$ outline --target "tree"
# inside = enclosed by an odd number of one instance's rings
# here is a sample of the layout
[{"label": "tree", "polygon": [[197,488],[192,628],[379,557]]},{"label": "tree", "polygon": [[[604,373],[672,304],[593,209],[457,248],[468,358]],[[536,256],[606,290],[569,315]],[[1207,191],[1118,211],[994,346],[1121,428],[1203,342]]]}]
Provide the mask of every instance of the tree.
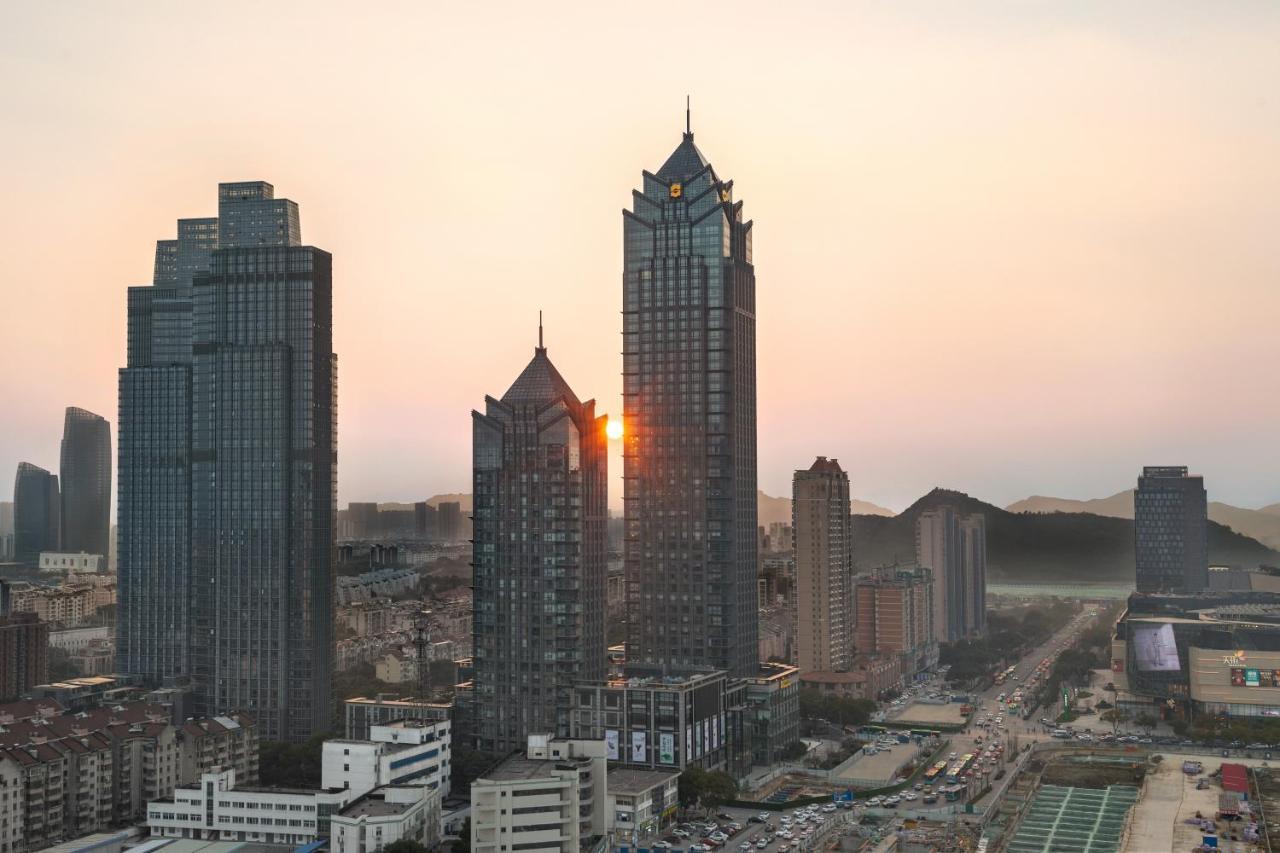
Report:
[{"label": "tree", "polygon": [[1134,720],[1135,725],[1141,728],[1149,735],[1158,724],[1158,720],[1153,714],[1146,712],[1141,712],[1135,715]]},{"label": "tree", "polygon": [[1113,734],[1117,731],[1120,723],[1128,721],[1132,715],[1126,710],[1116,708],[1105,712],[1099,717],[1102,721],[1111,723],[1113,727]]},{"label": "tree", "polygon": [[420,842],[408,839],[400,839],[382,847],[382,853],[428,853],[428,848]]},{"label": "tree", "polygon": [[261,741],[259,749],[259,769],[260,783],[266,787],[316,788],[320,786],[323,744],[325,739],[335,737],[336,733],[320,733],[300,744],[271,741]]},{"label": "tree", "polygon": [[678,798],[682,807],[687,808],[698,805],[708,809],[714,809],[725,802],[734,799],[737,793],[737,784],[729,774],[718,771],[708,771],[699,767],[688,767],[680,776],[678,782]]}]

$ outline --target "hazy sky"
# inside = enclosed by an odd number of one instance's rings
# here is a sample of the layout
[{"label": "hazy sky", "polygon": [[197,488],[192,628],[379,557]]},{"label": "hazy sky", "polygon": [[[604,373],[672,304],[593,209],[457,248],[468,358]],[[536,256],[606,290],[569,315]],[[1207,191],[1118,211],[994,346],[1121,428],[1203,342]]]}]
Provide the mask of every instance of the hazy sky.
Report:
[{"label": "hazy sky", "polygon": [[[469,487],[470,409],[504,390],[531,356],[541,307],[551,356],[579,395],[620,411],[621,213],[644,168],[656,169],[679,141],[688,91],[697,141],[756,222],[761,488],[787,495],[791,471],[819,454],[841,458],[856,496],[899,508],[938,483],[1002,504],[1032,493],[1091,498],[1131,486],[1141,464],[1187,464],[1205,475],[1211,497],[1252,507],[1280,499],[1280,5],[1273,2],[686,3],[369,3],[326,10],[316,3],[8,3],[0,14],[0,152],[6,180],[0,212],[0,289],[4,314],[0,472],[25,459],[56,470],[63,407],[81,405],[116,421],[117,368],[125,364],[126,286],[149,282],[155,239],[173,236],[175,218],[215,214],[217,181],[265,179],[300,205],[304,241],[334,253],[336,347],[339,353],[339,500],[406,500]],[[11,496],[12,473],[0,473],[0,496]],[[609,486],[616,504],[622,485],[616,466]]]}]

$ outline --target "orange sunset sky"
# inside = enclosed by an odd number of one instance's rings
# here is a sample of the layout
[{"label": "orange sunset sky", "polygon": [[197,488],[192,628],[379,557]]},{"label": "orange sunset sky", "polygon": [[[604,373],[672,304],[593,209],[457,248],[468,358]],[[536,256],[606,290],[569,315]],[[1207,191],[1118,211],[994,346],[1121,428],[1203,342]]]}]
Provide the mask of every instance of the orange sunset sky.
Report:
[{"label": "orange sunset sky", "polygon": [[[125,363],[126,287],[149,282],[155,239],[173,236],[176,218],[215,214],[217,181],[265,179],[300,204],[303,240],[335,255],[335,346],[339,354],[339,500],[410,500],[470,487],[470,409],[503,392],[531,356],[541,308],[551,357],[580,396],[620,411],[621,212],[644,169],[656,169],[679,141],[689,92],[697,142],[754,219],[758,305],[760,488],[788,495],[791,472],[819,454],[840,457],[858,497],[899,509],[937,483],[1002,504],[1034,493],[1093,498],[1131,486],[1142,464],[1186,464],[1205,476],[1210,498],[1255,507],[1280,499],[1280,5],[1273,2],[690,2],[678,3],[8,3],[0,14],[0,160],[5,166],[0,242],[5,368],[0,371],[0,499],[10,499],[14,466],[23,459],[56,471],[63,407],[81,405],[116,421],[116,370]],[[620,465],[613,467],[611,502],[621,499]]]}]

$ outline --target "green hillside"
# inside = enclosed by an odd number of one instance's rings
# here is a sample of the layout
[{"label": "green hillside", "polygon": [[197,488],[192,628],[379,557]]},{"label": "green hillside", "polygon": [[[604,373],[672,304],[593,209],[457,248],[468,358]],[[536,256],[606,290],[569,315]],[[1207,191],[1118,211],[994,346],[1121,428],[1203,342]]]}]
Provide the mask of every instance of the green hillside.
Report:
[{"label": "green hillside", "polygon": [[[916,519],[921,512],[948,503],[961,511],[986,515],[989,582],[1133,581],[1133,520],[1080,513],[1012,513],[956,491],[935,488],[895,517],[853,515],[853,531],[856,564],[860,570],[897,561],[907,563],[914,561],[914,535]],[[1260,564],[1280,565],[1280,554],[1255,541],[1215,522],[1209,522],[1210,563],[1253,568]]]}]

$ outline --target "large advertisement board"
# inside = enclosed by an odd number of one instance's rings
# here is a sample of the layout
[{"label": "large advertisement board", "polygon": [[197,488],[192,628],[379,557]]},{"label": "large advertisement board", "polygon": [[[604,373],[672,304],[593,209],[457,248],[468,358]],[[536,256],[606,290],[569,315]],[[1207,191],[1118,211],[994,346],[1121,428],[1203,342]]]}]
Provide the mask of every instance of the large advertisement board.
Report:
[{"label": "large advertisement board", "polygon": [[646,733],[641,731],[632,732],[631,757],[631,762],[644,762],[647,760],[646,739]]},{"label": "large advertisement board", "polygon": [[1142,671],[1179,671],[1181,667],[1172,625],[1168,623],[1157,625],[1138,625],[1133,628],[1133,641],[1137,668]]},{"label": "large advertisement board", "polygon": [[608,760],[618,760],[619,756],[619,732],[616,730],[605,730],[606,752],[606,756]]},{"label": "large advertisement board", "polygon": [[674,734],[668,733],[660,733],[660,740],[659,763],[670,765],[675,764],[675,757],[674,753],[675,745],[675,738]]},{"label": "large advertisement board", "polygon": [[1230,678],[1232,686],[1239,687],[1258,687],[1263,686],[1275,688],[1280,688],[1280,670],[1270,669],[1261,669],[1249,667],[1230,667]]}]

